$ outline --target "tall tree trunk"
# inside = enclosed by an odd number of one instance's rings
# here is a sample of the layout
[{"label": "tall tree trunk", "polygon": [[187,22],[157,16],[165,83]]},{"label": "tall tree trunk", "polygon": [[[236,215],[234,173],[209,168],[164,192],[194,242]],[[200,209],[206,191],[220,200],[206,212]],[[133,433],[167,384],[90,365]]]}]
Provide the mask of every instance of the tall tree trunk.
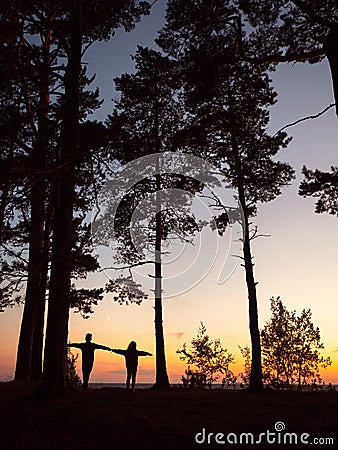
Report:
[{"label": "tall tree trunk", "polygon": [[246,200],[244,180],[240,155],[235,133],[235,117],[231,102],[231,92],[230,94],[230,108],[229,108],[231,124],[231,138],[232,150],[235,163],[237,182],[238,196],[243,212],[242,224],[243,234],[243,254],[246,280],[249,304],[249,325],[251,341],[251,348],[252,354],[251,361],[250,390],[259,391],[263,389],[261,351],[260,334],[258,322],[258,314],[256,284],[254,277],[249,230],[249,220],[247,204]]},{"label": "tall tree trunk", "polygon": [[31,378],[31,368],[33,345],[33,339],[37,317],[41,315],[39,310],[42,306],[40,300],[40,289],[44,268],[43,262],[44,242],[45,209],[46,197],[46,182],[43,173],[47,159],[49,143],[49,137],[48,116],[50,99],[49,93],[50,41],[50,32],[46,34],[44,49],[43,66],[46,69],[41,73],[40,86],[40,96],[38,108],[38,134],[36,142],[33,148],[32,161],[33,172],[30,197],[31,208],[31,218],[29,238],[29,253],[28,276],[25,301],[19,339],[15,375],[15,381],[29,381]]},{"label": "tall tree trunk", "polygon": [[43,246],[43,216],[44,214],[43,201],[40,194],[44,192],[42,180],[32,182],[31,193],[31,221],[29,237],[29,253],[28,276],[25,301],[19,339],[15,375],[15,381],[30,381],[31,373],[31,361],[33,337],[36,318],[38,311],[39,290],[41,273],[41,266]]},{"label": "tall tree trunk", "polygon": [[338,24],[334,23],[331,28],[327,37],[324,47],[330,66],[331,73],[333,84],[333,88],[336,106],[336,114],[338,117],[338,56],[337,52],[338,32]]},{"label": "tall tree trunk", "polygon": [[40,289],[38,302],[39,301],[34,330],[33,336],[33,340],[31,362],[31,381],[36,382],[41,381],[42,375],[42,364],[44,327],[45,319],[46,288],[44,292]]},{"label": "tall tree trunk", "polygon": [[162,249],[162,226],[161,203],[161,176],[159,172],[159,166],[157,166],[156,183],[156,208],[157,212],[156,215],[155,260],[155,332],[156,354],[156,380],[154,388],[159,389],[168,389],[170,386],[166,365],[165,349],[163,325],[162,304],[162,259],[161,255]]},{"label": "tall tree trunk", "polygon": [[66,348],[68,333],[69,305],[71,266],[72,227],[75,179],[75,157],[78,152],[79,118],[79,101],[81,62],[80,0],[73,0],[71,4],[70,37],[68,55],[68,61],[65,72],[65,97],[63,123],[63,138],[61,152],[61,160],[63,166],[58,177],[57,196],[54,207],[51,271],[50,280],[47,323],[42,381],[37,392],[42,395],[62,395],[66,393]]},{"label": "tall tree trunk", "polygon": [[33,340],[31,364],[31,377],[32,381],[40,381],[42,376],[42,366],[43,344],[44,330],[45,316],[46,296],[48,276],[48,271],[50,248],[50,234],[53,215],[53,196],[52,198],[53,190],[53,185],[51,188],[51,193],[49,203],[47,210],[44,233],[44,246],[42,258],[42,269],[40,281],[38,308],[33,336]]},{"label": "tall tree trunk", "polygon": [[[251,250],[249,232],[249,225],[245,195],[239,194],[239,199],[243,209],[243,253],[249,304],[249,323],[252,351],[250,385],[250,390],[258,391],[263,389],[262,374],[261,352],[260,333],[258,323],[258,313],[257,300],[256,283],[254,277]],[[245,189],[238,189],[243,190],[243,194]]]}]

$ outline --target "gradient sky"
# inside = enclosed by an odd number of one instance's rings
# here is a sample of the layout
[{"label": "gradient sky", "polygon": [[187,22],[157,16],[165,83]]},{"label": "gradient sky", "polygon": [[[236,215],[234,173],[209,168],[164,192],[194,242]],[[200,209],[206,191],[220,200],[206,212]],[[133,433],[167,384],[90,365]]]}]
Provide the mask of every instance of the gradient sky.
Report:
[{"label": "gradient sky", "polygon": [[[255,276],[258,283],[259,319],[261,328],[269,317],[270,298],[280,296],[286,306],[299,312],[304,308],[311,308],[314,324],[320,328],[326,356],[331,355],[333,366],[322,373],[327,382],[338,383],[338,342],[336,329],[338,321],[337,264],[338,242],[337,218],[323,214],[314,214],[314,199],[303,199],[297,195],[303,165],[328,171],[331,165],[337,165],[338,120],[332,109],[319,118],[302,123],[287,130],[294,139],[287,149],[279,152],[278,159],[287,161],[294,167],[297,177],[274,202],[259,206],[258,215],[254,221],[259,227],[259,231],[272,237],[256,239],[253,243],[253,252],[255,259]],[[218,285],[217,280],[224,260],[221,247],[209,274],[187,293],[164,300],[164,322],[168,370],[171,382],[178,382],[185,367],[176,354],[176,350],[195,335],[201,320],[212,338],[220,338],[225,346],[236,356],[236,362],[232,369],[236,373],[242,370],[242,360],[237,346],[250,344],[248,329],[248,303],[243,268],[239,266],[225,283]],[[271,133],[275,132],[283,126],[305,116],[317,113],[333,102],[332,84],[327,61],[317,64],[281,64],[272,77],[279,101],[271,110]],[[82,341],[86,332],[93,332],[93,341],[117,348],[125,348],[130,340],[136,340],[139,348],[154,353],[154,319],[153,302],[151,297],[140,306],[120,306],[114,303],[110,293],[97,308],[90,319],[84,320],[77,314],[71,312],[69,341]],[[157,2],[149,17],[144,18],[132,33],[117,32],[111,42],[96,44],[89,50],[84,59],[89,65],[89,73],[97,72],[96,82],[100,88],[104,104],[94,116],[101,121],[112,111],[112,99],[115,95],[113,78],[134,68],[130,56],[134,54],[137,44],[153,46],[153,40],[164,19],[164,2]],[[13,308],[0,314],[0,377],[9,379],[13,376],[22,308]],[[91,378],[91,382],[123,382],[125,377],[124,362],[121,356],[97,350],[94,370]],[[154,382],[154,358],[144,357],[140,362],[138,382]],[[104,274],[90,276],[82,285],[97,286],[105,283]],[[178,260],[176,268],[178,272],[184,269]]]}]

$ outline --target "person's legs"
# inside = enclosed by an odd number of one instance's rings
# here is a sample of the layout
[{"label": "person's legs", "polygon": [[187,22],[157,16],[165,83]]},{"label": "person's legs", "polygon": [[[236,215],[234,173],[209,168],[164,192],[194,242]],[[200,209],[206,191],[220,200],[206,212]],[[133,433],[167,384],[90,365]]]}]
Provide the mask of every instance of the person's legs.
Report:
[{"label": "person's legs", "polygon": [[137,369],[136,369],[134,370],[133,370],[131,375],[132,379],[132,391],[135,391],[135,389],[136,375]]},{"label": "person's legs", "polygon": [[126,387],[129,391],[130,385],[131,374],[130,370],[127,370],[127,376],[126,383]]},{"label": "person's legs", "polygon": [[87,389],[88,387],[89,378],[90,374],[90,371],[89,371],[85,369],[83,369],[83,389]]},{"label": "person's legs", "polygon": [[93,364],[84,364],[82,365],[83,381],[83,389],[88,389],[88,385],[90,374],[92,370]]},{"label": "person's legs", "polygon": [[131,387],[134,392],[135,390],[136,376],[137,368],[131,371]]}]

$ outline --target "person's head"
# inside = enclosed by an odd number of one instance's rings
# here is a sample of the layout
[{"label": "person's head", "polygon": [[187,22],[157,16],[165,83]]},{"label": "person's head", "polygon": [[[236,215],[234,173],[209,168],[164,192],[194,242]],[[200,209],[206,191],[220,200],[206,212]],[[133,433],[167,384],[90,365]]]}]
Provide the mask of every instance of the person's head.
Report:
[{"label": "person's head", "polygon": [[87,333],[85,336],[85,338],[86,342],[90,342],[92,339],[92,334],[91,333]]},{"label": "person's head", "polygon": [[131,341],[128,346],[128,349],[126,350],[131,351],[135,351],[136,349],[136,343],[135,341]]}]

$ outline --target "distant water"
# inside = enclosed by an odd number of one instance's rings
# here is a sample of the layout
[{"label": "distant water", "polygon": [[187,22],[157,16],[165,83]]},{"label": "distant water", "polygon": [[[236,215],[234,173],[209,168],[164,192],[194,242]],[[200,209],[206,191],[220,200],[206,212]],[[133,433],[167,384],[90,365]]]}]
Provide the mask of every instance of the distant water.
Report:
[{"label": "distant water", "polygon": [[[93,389],[122,389],[126,387],[125,383],[89,383],[89,387]],[[155,383],[136,383],[136,389],[150,389],[154,384]],[[237,385],[228,387],[229,388],[223,388],[224,390],[226,389],[231,391],[232,390],[237,390],[241,389],[241,387],[238,383]],[[223,385],[215,383],[217,384],[213,384],[212,389],[221,389]],[[174,383],[170,385],[172,386],[170,387],[182,387],[182,384],[178,383]],[[336,384],[332,384],[332,388],[333,388],[338,391],[338,385]],[[326,390],[328,388],[328,384],[326,384],[325,386]]]},{"label": "distant water", "polygon": [[[118,389],[125,388],[127,384],[123,383],[89,383],[89,387],[93,389],[111,389],[113,388]],[[136,389],[150,389],[154,384],[155,383],[136,383]],[[173,383],[172,382],[171,387],[182,387],[182,383]],[[212,388],[214,389],[221,388],[221,384],[214,384]],[[237,389],[232,387],[229,389]]]},{"label": "distant water", "polygon": [[[110,388],[125,388],[127,384],[123,383],[89,383],[89,387],[93,389]],[[136,388],[141,389],[148,389],[152,387],[154,385],[150,383],[137,383],[136,386]]]},{"label": "distant water", "polygon": [[[118,389],[125,388],[127,384],[123,383],[89,383],[89,387],[93,389],[100,389],[104,388],[106,389],[113,388]],[[155,383],[136,383],[136,389],[150,389],[154,384]],[[174,385],[175,387],[180,385],[178,384],[171,384],[172,388]]]},{"label": "distant water", "polygon": [[[124,388],[126,387],[125,383],[89,383],[89,387],[93,389],[113,389],[111,388],[119,389]],[[150,389],[154,384],[155,383],[136,383],[136,389]],[[238,383],[237,385],[226,388],[229,390],[236,390],[241,389],[241,387]],[[220,389],[222,388],[222,384],[218,384],[216,383],[212,385],[212,389]],[[180,383],[172,383],[170,387],[174,387],[179,388],[184,386]]]},{"label": "distant water", "polygon": [[[106,389],[113,388],[117,389],[126,387],[126,383],[89,383],[89,387],[93,389],[102,389],[102,388]],[[155,383],[136,383],[136,389],[150,389],[154,384]],[[223,385],[219,384],[215,383],[214,385],[213,383],[212,389],[221,389]],[[177,387],[175,388],[183,387],[181,383],[171,383],[171,387]],[[232,390],[240,389],[240,385],[239,384],[234,386],[232,386],[227,389]]]}]

